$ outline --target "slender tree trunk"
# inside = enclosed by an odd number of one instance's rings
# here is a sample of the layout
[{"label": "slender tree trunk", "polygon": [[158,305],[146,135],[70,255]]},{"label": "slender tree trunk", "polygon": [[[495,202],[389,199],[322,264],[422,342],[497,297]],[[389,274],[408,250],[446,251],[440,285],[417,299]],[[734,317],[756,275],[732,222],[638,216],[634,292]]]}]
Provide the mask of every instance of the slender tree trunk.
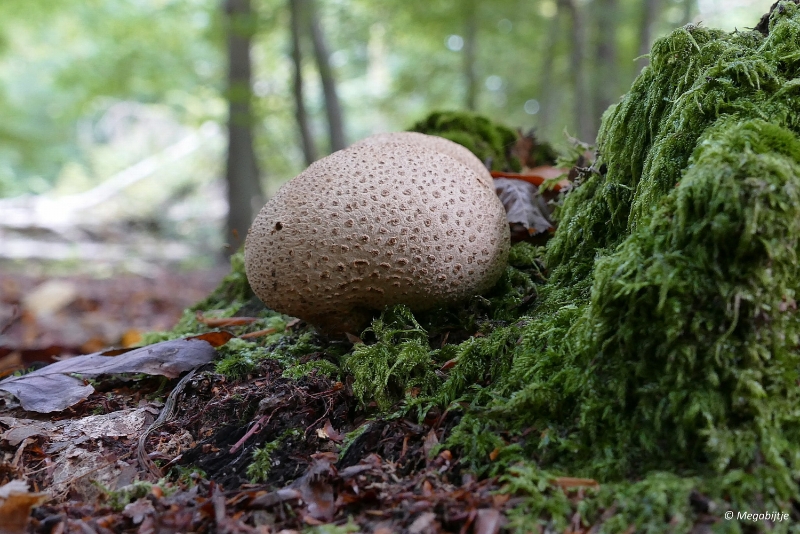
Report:
[{"label": "slender tree trunk", "polygon": [[342,112],[336,88],[336,84],[329,58],[329,53],[317,12],[314,0],[307,0],[310,27],[313,46],[323,89],[326,110],[328,121],[331,147],[331,151],[336,151],[345,148],[347,144],[344,128]]},{"label": "slender tree trunk", "polygon": [[538,124],[542,130],[547,130],[551,124],[558,111],[560,100],[560,91],[555,87],[554,60],[557,54],[558,45],[562,32],[562,10],[557,2],[556,11],[551,20],[544,45],[544,53],[541,71],[539,78],[541,97],[542,101]]},{"label": "slender tree trunk", "polygon": [[596,133],[593,129],[590,104],[587,94],[587,85],[586,66],[584,62],[585,46],[585,26],[580,11],[576,6],[574,0],[559,0],[560,7],[569,13],[571,21],[570,38],[571,43],[570,62],[570,68],[573,80],[574,90],[574,108],[578,129],[578,137],[585,142],[593,143]]},{"label": "slender tree trunk", "polygon": [[477,35],[478,18],[476,0],[465,0],[465,17],[464,58],[464,76],[466,88],[466,92],[465,105],[468,110],[473,111],[477,109],[477,101],[478,85],[476,69]]},{"label": "slender tree trunk", "polygon": [[263,203],[263,193],[261,187],[258,167],[253,145],[252,123],[253,119],[251,106],[252,94],[251,86],[252,76],[250,49],[251,38],[255,32],[255,18],[250,5],[250,0],[225,0],[224,6],[227,16],[227,35],[229,68],[228,73],[228,84],[229,116],[228,121],[229,139],[227,156],[226,177],[228,192],[229,211],[227,219],[228,241],[230,245],[229,253],[235,252],[244,240],[247,231],[255,216],[256,211]]},{"label": "slender tree trunk", "polygon": [[592,115],[595,121],[593,127],[596,131],[599,127],[599,120],[602,114],[609,106],[617,101],[619,96],[618,92],[619,74],[616,38],[617,34],[618,4],[617,0],[597,0],[596,20],[596,34],[597,42],[594,69],[593,98],[595,111]]},{"label": "slender tree trunk", "polygon": [[301,22],[304,12],[303,0],[288,0],[290,12],[291,55],[294,68],[293,77],[293,91],[295,103],[295,115],[300,136],[301,144],[306,164],[309,165],[317,159],[317,151],[312,135],[304,99],[304,84],[302,70],[301,34],[303,26]]},{"label": "slender tree trunk", "polygon": [[697,0],[684,0],[683,5],[682,21],[681,24],[683,26],[693,21]]},{"label": "slender tree trunk", "polygon": [[[648,54],[652,45],[652,29],[658,17],[661,5],[661,0],[643,0],[643,9],[640,21],[639,36],[639,45],[638,56],[644,56]],[[642,68],[648,64],[648,61],[645,57],[638,60],[638,68]]]}]

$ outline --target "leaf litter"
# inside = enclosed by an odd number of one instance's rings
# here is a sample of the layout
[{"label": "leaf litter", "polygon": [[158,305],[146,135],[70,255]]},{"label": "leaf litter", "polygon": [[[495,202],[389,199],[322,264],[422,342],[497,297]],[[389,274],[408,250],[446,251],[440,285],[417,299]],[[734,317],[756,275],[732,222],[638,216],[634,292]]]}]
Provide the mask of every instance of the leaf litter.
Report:
[{"label": "leaf litter", "polygon": [[184,372],[211,362],[216,354],[212,342],[220,342],[219,336],[209,336],[210,342],[201,336],[167,341],[128,351],[118,356],[110,356],[108,351],[65,359],[21,376],[12,376],[0,381],[0,389],[10,393],[19,399],[24,409],[44,413],[61,411],[88,397],[95,390],[91,384],[85,384],[83,379],[72,376],[91,377],[128,373],[143,373],[174,378]]}]

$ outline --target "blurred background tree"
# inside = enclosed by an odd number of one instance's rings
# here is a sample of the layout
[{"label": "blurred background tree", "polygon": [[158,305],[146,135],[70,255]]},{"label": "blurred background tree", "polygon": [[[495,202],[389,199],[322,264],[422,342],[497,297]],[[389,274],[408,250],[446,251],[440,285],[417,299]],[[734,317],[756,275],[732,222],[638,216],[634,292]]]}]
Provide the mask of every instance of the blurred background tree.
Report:
[{"label": "blurred background tree", "polygon": [[[656,38],[689,21],[729,29],[754,25],[773,0],[253,0],[13,0],[0,3],[0,198],[0,249],[11,250],[27,224],[63,233],[67,227],[84,226],[79,238],[116,238],[110,228],[119,221],[176,242],[199,243],[204,251],[220,251],[225,243],[236,245],[263,199],[316,158],[374,132],[404,129],[436,109],[471,109],[513,127],[535,128],[540,137],[560,145],[568,134],[592,143],[603,111],[619,99],[647,59],[642,57]],[[19,196],[44,194],[48,203],[39,202]]]}]

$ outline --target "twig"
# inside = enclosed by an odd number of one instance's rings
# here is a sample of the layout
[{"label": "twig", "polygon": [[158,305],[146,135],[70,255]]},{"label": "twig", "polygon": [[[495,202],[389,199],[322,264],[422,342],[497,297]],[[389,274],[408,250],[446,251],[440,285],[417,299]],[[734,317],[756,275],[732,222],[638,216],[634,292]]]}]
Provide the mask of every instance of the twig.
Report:
[{"label": "twig", "polygon": [[268,424],[268,423],[275,411],[273,411],[267,415],[263,415],[246,433],[237,443],[233,445],[229,452],[231,454],[235,453],[250,437],[259,431]]},{"label": "twig", "polygon": [[21,318],[22,314],[18,305],[14,304],[12,307],[12,315],[9,319],[7,323],[0,328],[0,335],[5,334],[8,329],[18,320]]},{"label": "twig", "polygon": [[148,471],[153,476],[157,479],[163,478],[163,473],[148,456],[146,452],[146,444],[148,436],[157,428],[163,425],[174,417],[175,411],[176,400],[195,373],[196,369],[192,369],[182,378],[171,392],[166,401],[159,415],[153,423],[139,436],[137,450],[137,455],[140,465]]},{"label": "twig", "polygon": [[211,318],[205,317],[201,311],[196,311],[196,320],[202,324],[211,327],[215,327],[238,326],[252,324],[260,319],[256,317],[247,317]]},{"label": "twig", "polygon": [[270,328],[248,333],[238,336],[243,339],[249,339],[263,336],[272,334],[276,332],[276,328]]}]

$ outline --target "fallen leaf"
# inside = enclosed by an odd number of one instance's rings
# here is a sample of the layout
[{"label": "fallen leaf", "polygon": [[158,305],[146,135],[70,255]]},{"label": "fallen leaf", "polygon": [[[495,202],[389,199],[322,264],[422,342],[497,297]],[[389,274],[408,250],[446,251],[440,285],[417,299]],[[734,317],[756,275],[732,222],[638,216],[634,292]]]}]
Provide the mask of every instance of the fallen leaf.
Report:
[{"label": "fallen leaf", "polygon": [[499,508],[505,505],[509,500],[511,496],[510,494],[496,494],[492,496],[492,502],[495,507]]},{"label": "fallen leaf", "polygon": [[151,502],[145,498],[141,498],[136,501],[128,504],[124,508],[123,515],[129,518],[136,525],[142,523],[146,516],[155,514],[155,510]]},{"label": "fallen leaf", "polygon": [[499,455],[500,451],[500,449],[499,448],[495,448],[489,455],[490,462],[491,461],[495,461]]},{"label": "fallen leaf", "polygon": [[433,489],[431,484],[428,480],[424,480],[422,486],[421,491],[423,496],[428,497],[432,496],[433,494]]},{"label": "fallen leaf", "polygon": [[505,517],[499,511],[489,508],[487,509],[480,509],[477,511],[477,515],[474,526],[474,534],[497,534],[502,526],[504,526],[507,521]]},{"label": "fallen leaf", "polygon": [[[132,350],[120,356],[114,357],[96,353],[62,360],[22,376],[13,376],[0,381],[0,389],[11,393],[17,397],[25,410],[46,413],[63,410],[79,402],[90,395],[95,389],[90,385],[84,385],[83,380],[69,375],[76,374],[86,377],[93,377],[106,374],[135,373],[143,373],[174,378],[184,372],[209,362],[214,358],[216,352],[207,340],[190,338],[171,340]],[[221,340],[225,336],[217,336]]]},{"label": "fallen leaf", "polygon": [[21,480],[14,480],[0,487],[0,517],[2,521],[0,525],[0,534],[24,534],[29,521],[30,512],[32,508],[42,503],[47,499],[47,495],[42,493],[32,493],[28,491],[27,483]]},{"label": "fallen leaf", "polygon": [[137,329],[128,329],[122,334],[121,341],[122,346],[127,348],[136,346],[140,344],[142,339],[142,332]]},{"label": "fallen leaf", "polygon": [[431,429],[427,435],[424,442],[423,447],[423,451],[426,458],[430,458],[433,450],[435,446],[439,444],[439,441],[434,429]]},{"label": "fallen leaf", "polygon": [[0,357],[0,378],[1,378],[19,370],[24,369],[22,355],[20,351],[13,351],[4,356]]},{"label": "fallen leaf", "polygon": [[435,514],[431,512],[424,512],[417,517],[408,528],[408,532],[411,534],[420,534],[424,531],[432,526],[434,522],[435,518]]},{"label": "fallen leaf", "polygon": [[345,439],[345,434],[339,432],[334,429],[331,424],[330,420],[326,420],[323,428],[325,434],[327,438],[336,443],[340,443]]},{"label": "fallen leaf", "polygon": [[231,339],[236,336],[228,332],[220,331],[210,332],[187,338],[185,339],[196,339],[206,341],[214,347],[218,347],[224,345]]},{"label": "fallen leaf", "polygon": [[294,481],[287,487],[256,497],[249,505],[254,508],[269,507],[288,500],[301,499],[306,505],[306,513],[303,517],[309,517],[313,520],[328,522],[332,520],[335,510],[335,502],[333,488],[331,481],[337,473],[333,464],[338,460],[336,453],[325,452],[312,455],[312,462],[304,475]]},{"label": "fallen leaf", "polygon": [[315,519],[327,522],[332,520],[335,510],[335,502],[333,488],[330,482],[336,472],[333,463],[337,460],[337,455],[332,453],[317,453],[312,456],[312,463],[305,474],[297,481],[302,500],[307,504],[307,511],[309,516]]},{"label": "fallen leaf", "polygon": [[346,332],[345,335],[347,337],[348,341],[354,345],[361,344],[363,344],[363,340],[357,336],[354,335]]},{"label": "fallen leaf", "polygon": [[448,370],[454,367],[458,361],[458,358],[454,358],[449,360],[442,365],[440,369],[442,371]]},{"label": "fallen leaf", "polygon": [[547,232],[555,226],[551,218],[551,211],[545,199],[540,195],[537,187],[529,182],[510,178],[496,178],[494,182],[496,192],[506,210],[509,224],[522,224],[531,235]]}]

